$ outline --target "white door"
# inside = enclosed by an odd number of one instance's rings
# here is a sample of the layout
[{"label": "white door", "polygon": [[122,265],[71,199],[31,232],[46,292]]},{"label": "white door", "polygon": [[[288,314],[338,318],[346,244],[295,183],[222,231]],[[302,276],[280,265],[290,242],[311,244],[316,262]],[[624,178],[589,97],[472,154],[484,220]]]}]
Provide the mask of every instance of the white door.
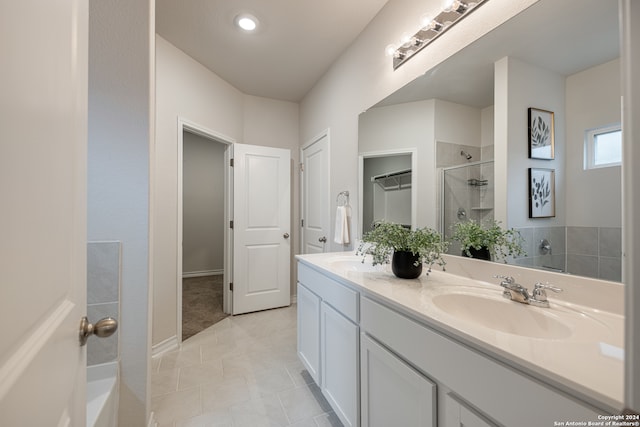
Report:
[{"label": "white door", "polygon": [[233,186],[233,210],[234,214],[233,239],[233,314],[237,314],[290,305],[290,259],[291,255],[290,220],[290,184],[291,158],[289,150],[269,147],[235,144],[234,149]]},{"label": "white door", "polygon": [[78,334],[81,317],[86,313],[86,175],[88,2],[76,0],[45,1],[27,0],[1,0],[0,5],[0,56],[2,64],[0,83],[0,110],[2,118],[0,129],[0,192],[2,199],[0,211],[0,411],[0,426],[80,426],[85,424],[85,389],[86,351],[79,344]]},{"label": "white door", "polygon": [[324,135],[302,150],[302,222],[302,254],[326,252],[329,247],[329,242],[333,236],[329,236],[330,230],[330,211],[331,201],[329,195],[329,158],[328,135]]}]

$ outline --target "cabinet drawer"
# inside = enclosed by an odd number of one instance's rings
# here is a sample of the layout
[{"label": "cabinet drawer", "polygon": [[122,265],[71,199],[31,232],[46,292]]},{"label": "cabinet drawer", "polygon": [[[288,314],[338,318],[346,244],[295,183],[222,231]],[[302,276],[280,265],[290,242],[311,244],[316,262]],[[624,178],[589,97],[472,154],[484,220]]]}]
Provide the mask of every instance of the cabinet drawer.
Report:
[{"label": "cabinet drawer", "polygon": [[[597,415],[602,412],[555,389],[545,385],[527,375],[488,357],[429,328],[381,304],[366,297],[361,297],[361,329],[381,342],[405,360],[440,383],[455,391],[457,395],[477,408],[482,408],[483,413],[500,424],[508,426],[537,427],[544,425],[553,425],[554,421],[569,419],[597,419]],[[531,402],[545,410],[533,412],[529,409]]]},{"label": "cabinet drawer", "polygon": [[346,317],[357,323],[358,321],[358,293],[355,291],[301,263],[298,263],[298,281]]}]

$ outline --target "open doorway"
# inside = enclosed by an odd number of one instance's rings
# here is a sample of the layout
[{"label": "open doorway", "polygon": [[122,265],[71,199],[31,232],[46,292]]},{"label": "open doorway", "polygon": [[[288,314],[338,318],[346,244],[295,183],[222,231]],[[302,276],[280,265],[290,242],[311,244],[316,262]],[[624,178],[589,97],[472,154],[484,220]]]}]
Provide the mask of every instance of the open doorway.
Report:
[{"label": "open doorway", "polygon": [[410,228],[416,228],[417,182],[416,176],[417,152],[413,149],[402,149],[395,151],[388,151],[361,153],[359,157],[360,192],[361,196],[359,208],[361,229],[363,233],[370,231],[376,221],[388,221],[398,223]]},{"label": "open doorway", "polygon": [[230,280],[230,270],[227,265],[228,259],[228,211],[229,207],[228,162],[231,141],[190,124],[183,123],[180,127],[179,214],[179,231],[178,266],[177,288],[178,298],[178,335],[183,341],[226,317],[228,312],[224,299],[224,291]]},{"label": "open doorway", "polygon": [[224,259],[224,182],[225,178],[224,159],[227,145],[183,129],[183,240],[182,263],[182,341],[212,325],[227,316],[223,310]]}]

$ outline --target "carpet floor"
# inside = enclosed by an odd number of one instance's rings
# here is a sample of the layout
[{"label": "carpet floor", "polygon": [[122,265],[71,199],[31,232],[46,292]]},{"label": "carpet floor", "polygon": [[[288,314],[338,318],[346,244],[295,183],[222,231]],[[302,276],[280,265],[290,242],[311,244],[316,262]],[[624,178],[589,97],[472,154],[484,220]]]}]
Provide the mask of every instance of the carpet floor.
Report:
[{"label": "carpet floor", "polygon": [[188,278],[183,279],[182,310],[182,339],[183,341],[223,319],[228,316],[223,311],[223,275]]}]

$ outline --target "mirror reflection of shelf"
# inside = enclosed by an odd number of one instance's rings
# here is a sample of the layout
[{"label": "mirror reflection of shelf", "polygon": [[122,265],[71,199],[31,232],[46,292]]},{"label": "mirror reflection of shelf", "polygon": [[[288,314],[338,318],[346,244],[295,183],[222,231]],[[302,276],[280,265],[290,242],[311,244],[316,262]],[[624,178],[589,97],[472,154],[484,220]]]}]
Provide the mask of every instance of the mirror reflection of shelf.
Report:
[{"label": "mirror reflection of shelf", "polygon": [[378,175],[371,177],[371,182],[378,184],[384,191],[398,190],[407,189],[411,188],[411,169],[406,169],[404,170],[396,171]]},{"label": "mirror reflection of shelf", "polygon": [[480,187],[487,186],[488,184],[488,180],[486,179],[480,179],[472,178],[467,180],[467,184],[470,186],[476,187]]}]

